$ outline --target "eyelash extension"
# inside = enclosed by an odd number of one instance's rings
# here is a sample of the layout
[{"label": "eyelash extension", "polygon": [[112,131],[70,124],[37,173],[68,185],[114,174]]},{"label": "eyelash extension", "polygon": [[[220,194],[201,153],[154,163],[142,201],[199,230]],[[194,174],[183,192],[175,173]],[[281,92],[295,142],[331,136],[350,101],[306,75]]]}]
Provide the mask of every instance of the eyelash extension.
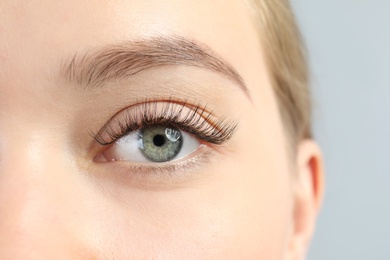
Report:
[{"label": "eyelash extension", "polygon": [[[164,100],[154,101],[148,100],[132,106],[119,113],[107,122],[99,132],[93,137],[100,145],[105,146],[109,145],[121,138],[132,132],[149,126],[160,125],[172,126],[189,133],[205,142],[219,145],[224,143],[229,140],[236,131],[238,123],[235,121],[229,121],[224,117],[217,119],[213,113],[207,110],[207,105],[203,105],[199,104],[195,106],[187,103],[187,101],[179,102],[172,100]],[[112,122],[118,117],[117,122]],[[125,116],[120,116],[123,112]]]}]

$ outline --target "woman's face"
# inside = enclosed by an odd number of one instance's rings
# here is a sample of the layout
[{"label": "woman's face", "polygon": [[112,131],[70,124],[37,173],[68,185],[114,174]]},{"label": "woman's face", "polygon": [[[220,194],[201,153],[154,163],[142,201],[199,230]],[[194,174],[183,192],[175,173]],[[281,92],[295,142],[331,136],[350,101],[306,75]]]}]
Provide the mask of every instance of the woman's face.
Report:
[{"label": "woman's face", "polygon": [[297,223],[294,160],[288,156],[288,139],[285,134],[268,74],[260,39],[246,1],[139,0],[93,1],[36,1],[2,0],[0,7],[0,258],[80,259],[282,259],[291,257],[296,237]]}]

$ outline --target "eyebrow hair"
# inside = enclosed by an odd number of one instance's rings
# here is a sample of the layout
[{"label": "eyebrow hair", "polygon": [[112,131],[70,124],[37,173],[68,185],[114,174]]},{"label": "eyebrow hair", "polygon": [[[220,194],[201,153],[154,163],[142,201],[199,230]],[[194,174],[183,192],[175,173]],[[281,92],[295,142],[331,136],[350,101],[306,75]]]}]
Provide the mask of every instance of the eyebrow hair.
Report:
[{"label": "eyebrow hair", "polygon": [[202,44],[184,38],[179,36],[172,36],[168,37],[158,37],[136,40],[116,45],[111,45],[84,53],[83,55],[75,54],[72,59],[61,63],[60,74],[67,82],[84,86],[87,88],[99,86],[103,86],[107,82],[122,78],[127,78],[145,70],[161,66],[184,65],[208,69],[223,75],[233,81],[248,95],[249,92],[242,78],[235,69],[219,57],[208,47]]}]

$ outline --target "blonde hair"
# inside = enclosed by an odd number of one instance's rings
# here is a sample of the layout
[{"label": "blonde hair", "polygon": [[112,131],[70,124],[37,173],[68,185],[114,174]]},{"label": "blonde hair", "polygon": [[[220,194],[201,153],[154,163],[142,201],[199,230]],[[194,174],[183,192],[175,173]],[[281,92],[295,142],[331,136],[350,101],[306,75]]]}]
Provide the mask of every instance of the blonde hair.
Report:
[{"label": "blonde hair", "polygon": [[296,144],[303,139],[312,137],[311,132],[311,101],[309,88],[308,67],[301,37],[295,18],[288,0],[249,0],[254,9],[259,28],[260,34],[273,87],[276,94],[281,115],[289,133]]}]

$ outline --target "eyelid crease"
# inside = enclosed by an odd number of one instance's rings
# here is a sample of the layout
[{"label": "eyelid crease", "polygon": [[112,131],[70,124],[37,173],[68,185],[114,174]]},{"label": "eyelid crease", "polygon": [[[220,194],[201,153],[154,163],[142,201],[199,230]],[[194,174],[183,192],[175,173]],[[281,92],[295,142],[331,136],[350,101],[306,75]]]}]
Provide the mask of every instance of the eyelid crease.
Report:
[{"label": "eyelid crease", "polygon": [[103,146],[109,145],[129,133],[151,125],[162,125],[173,126],[181,130],[192,134],[196,137],[205,142],[219,145],[229,140],[235,132],[238,124],[238,121],[228,121],[226,117],[217,118],[212,111],[208,110],[207,105],[198,104],[194,105],[185,100],[175,100],[171,98],[162,100],[154,99],[146,99],[131,106],[121,110],[114,115],[102,128],[98,133],[92,136],[96,142]]}]

